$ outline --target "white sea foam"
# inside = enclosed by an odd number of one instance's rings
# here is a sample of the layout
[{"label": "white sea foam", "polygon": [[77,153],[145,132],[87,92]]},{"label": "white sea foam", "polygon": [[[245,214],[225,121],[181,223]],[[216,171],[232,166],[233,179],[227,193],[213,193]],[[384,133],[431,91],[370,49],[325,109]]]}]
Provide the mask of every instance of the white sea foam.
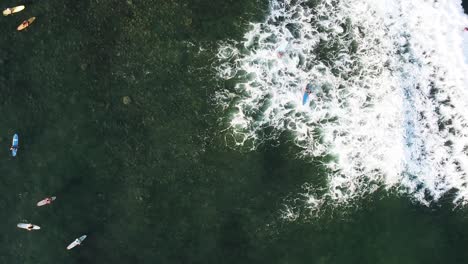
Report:
[{"label": "white sea foam", "polygon": [[[463,13],[460,1],[446,0],[348,0],[344,1],[334,0],[311,1],[299,0],[271,0],[269,15],[264,22],[252,24],[243,41],[220,45],[217,70],[221,78],[234,80],[237,84],[234,89],[221,91],[218,95],[218,100],[230,114],[230,129],[237,145],[244,146],[248,144],[254,147],[267,139],[276,138],[282,133],[290,133],[297,145],[303,148],[301,155],[306,159],[328,155],[335,158],[325,164],[330,169],[327,191],[319,197],[307,196],[314,208],[324,204],[318,201],[325,196],[338,203],[346,203],[355,198],[374,191],[380,187],[395,189],[408,194],[424,204],[440,199],[443,194],[452,189],[458,190],[454,201],[463,204],[468,201],[467,173],[468,169],[468,57],[462,54],[468,54],[468,44],[463,42],[464,27],[468,25],[468,19]],[[305,85],[310,82],[318,86],[306,106],[302,106],[302,96]],[[294,213],[288,209],[284,214],[294,218]]]}]

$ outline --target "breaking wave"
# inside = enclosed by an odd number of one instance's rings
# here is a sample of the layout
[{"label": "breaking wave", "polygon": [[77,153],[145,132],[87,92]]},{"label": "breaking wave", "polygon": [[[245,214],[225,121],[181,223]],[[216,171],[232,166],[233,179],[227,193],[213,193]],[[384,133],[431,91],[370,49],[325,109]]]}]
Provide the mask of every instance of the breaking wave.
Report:
[{"label": "breaking wave", "polygon": [[[266,140],[277,139],[284,133],[292,135],[294,143],[302,148],[301,156],[307,159],[327,156],[332,158],[324,164],[329,170],[327,191],[320,197],[315,197],[309,192],[307,199],[313,207],[319,207],[324,196],[336,203],[345,203],[381,188],[393,189],[410,195],[423,204],[434,203],[450,190],[457,190],[454,200],[461,205],[468,201],[467,173],[468,169],[468,69],[463,53],[463,29],[468,23],[460,1],[402,0],[324,0],[320,1],[290,0],[271,0],[269,14],[265,22],[252,24],[243,41],[220,44],[216,69],[219,76],[235,83],[235,87],[218,92],[217,99],[230,116],[229,127],[235,144],[254,148]],[[311,83],[317,86],[306,105],[302,105],[302,97],[306,83]]]}]

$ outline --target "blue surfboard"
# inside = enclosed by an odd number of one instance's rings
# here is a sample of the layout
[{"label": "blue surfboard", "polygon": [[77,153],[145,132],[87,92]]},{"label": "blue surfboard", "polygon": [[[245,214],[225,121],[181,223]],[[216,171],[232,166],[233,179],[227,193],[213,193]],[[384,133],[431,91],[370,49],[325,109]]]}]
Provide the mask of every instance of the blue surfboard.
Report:
[{"label": "blue surfboard", "polygon": [[310,94],[306,91],[305,93],[304,91],[303,100],[303,105],[305,105],[307,103],[309,95]]},{"label": "blue surfboard", "polygon": [[313,85],[309,83],[310,84],[307,84],[304,92],[303,99],[303,104],[304,106],[307,102],[308,98],[310,94],[313,90]]},{"label": "blue surfboard", "polygon": [[16,134],[14,134],[12,142],[12,147],[11,152],[13,157],[15,157],[17,153],[18,149],[19,141],[18,135]]}]

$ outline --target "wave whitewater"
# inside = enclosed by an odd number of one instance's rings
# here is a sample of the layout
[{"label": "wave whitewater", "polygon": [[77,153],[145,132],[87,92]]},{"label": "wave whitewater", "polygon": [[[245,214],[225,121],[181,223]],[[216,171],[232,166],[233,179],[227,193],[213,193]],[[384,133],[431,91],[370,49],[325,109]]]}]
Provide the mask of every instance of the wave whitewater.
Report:
[{"label": "wave whitewater", "polygon": [[[416,200],[427,205],[438,200],[449,191],[456,190],[455,203],[464,205],[468,200],[468,77],[468,69],[463,53],[463,28],[468,25],[468,19],[463,13],[460,1],[396,0],[326,0],[316,1],[294,0],[271,0],[269,15],[263,23],[252,23],[242,42],[225,42],[219,46],[217,72],[221,78],[236,82],[235,88],[223,90],[217,94],[217,100],[229,115],[229,127],[236,145],[255,147],[267,140],[276,139],[283,133],[291,133],[295,143],[304,150],[299,154],[306,159],[328,156],[334,157],[325,164],[329,172],[326,192],[318,196],[307,191],[305,202],[317,211],[326,197],[337,204],[344,204],[383,187],[411,195]],[[302,106],[302,96],[305,85],[310,82],[318,87],[307,106]],[[294,213],[287,208],[285,217],[295,218]]]}]

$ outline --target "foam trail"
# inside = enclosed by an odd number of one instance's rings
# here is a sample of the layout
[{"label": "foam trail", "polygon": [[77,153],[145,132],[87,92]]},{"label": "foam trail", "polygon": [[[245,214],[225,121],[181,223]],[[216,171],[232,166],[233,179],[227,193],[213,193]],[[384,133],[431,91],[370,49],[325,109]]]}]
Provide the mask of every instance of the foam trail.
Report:
[{"label": "foam trail", "polygon": [[[451,189],[458,190],[455,201],[462,204],[468,201],[467,173],[468,169],[468,69],[463,28],[468,25],[468,19],[463,13],[460,1],[396,0],[323,0],[318,2],[301,0],[272,0],[269,15],[263,23],[253,23],[243,42],[220,45],[218,71],[220,78],[237,80],[235,90],[219,92],[218,100],[230,115],[230,126],[236,144],[255,146],[268,139],[276,139],[283,132],[291,133],[296,144],[304,149],[301,154],[305,159],[330,155],[336,158],[326,164],[330,171],[327,192],[321,195],[339,203],[346,203],[355,198],[370,193],[381,187],[396,189],[411,195],[423,204],[438,200]],[[319,86],[306,106],[300,105],[304,87],[309,81]],[[315,205],[323,205],[317,199],[309,197]]]}]

